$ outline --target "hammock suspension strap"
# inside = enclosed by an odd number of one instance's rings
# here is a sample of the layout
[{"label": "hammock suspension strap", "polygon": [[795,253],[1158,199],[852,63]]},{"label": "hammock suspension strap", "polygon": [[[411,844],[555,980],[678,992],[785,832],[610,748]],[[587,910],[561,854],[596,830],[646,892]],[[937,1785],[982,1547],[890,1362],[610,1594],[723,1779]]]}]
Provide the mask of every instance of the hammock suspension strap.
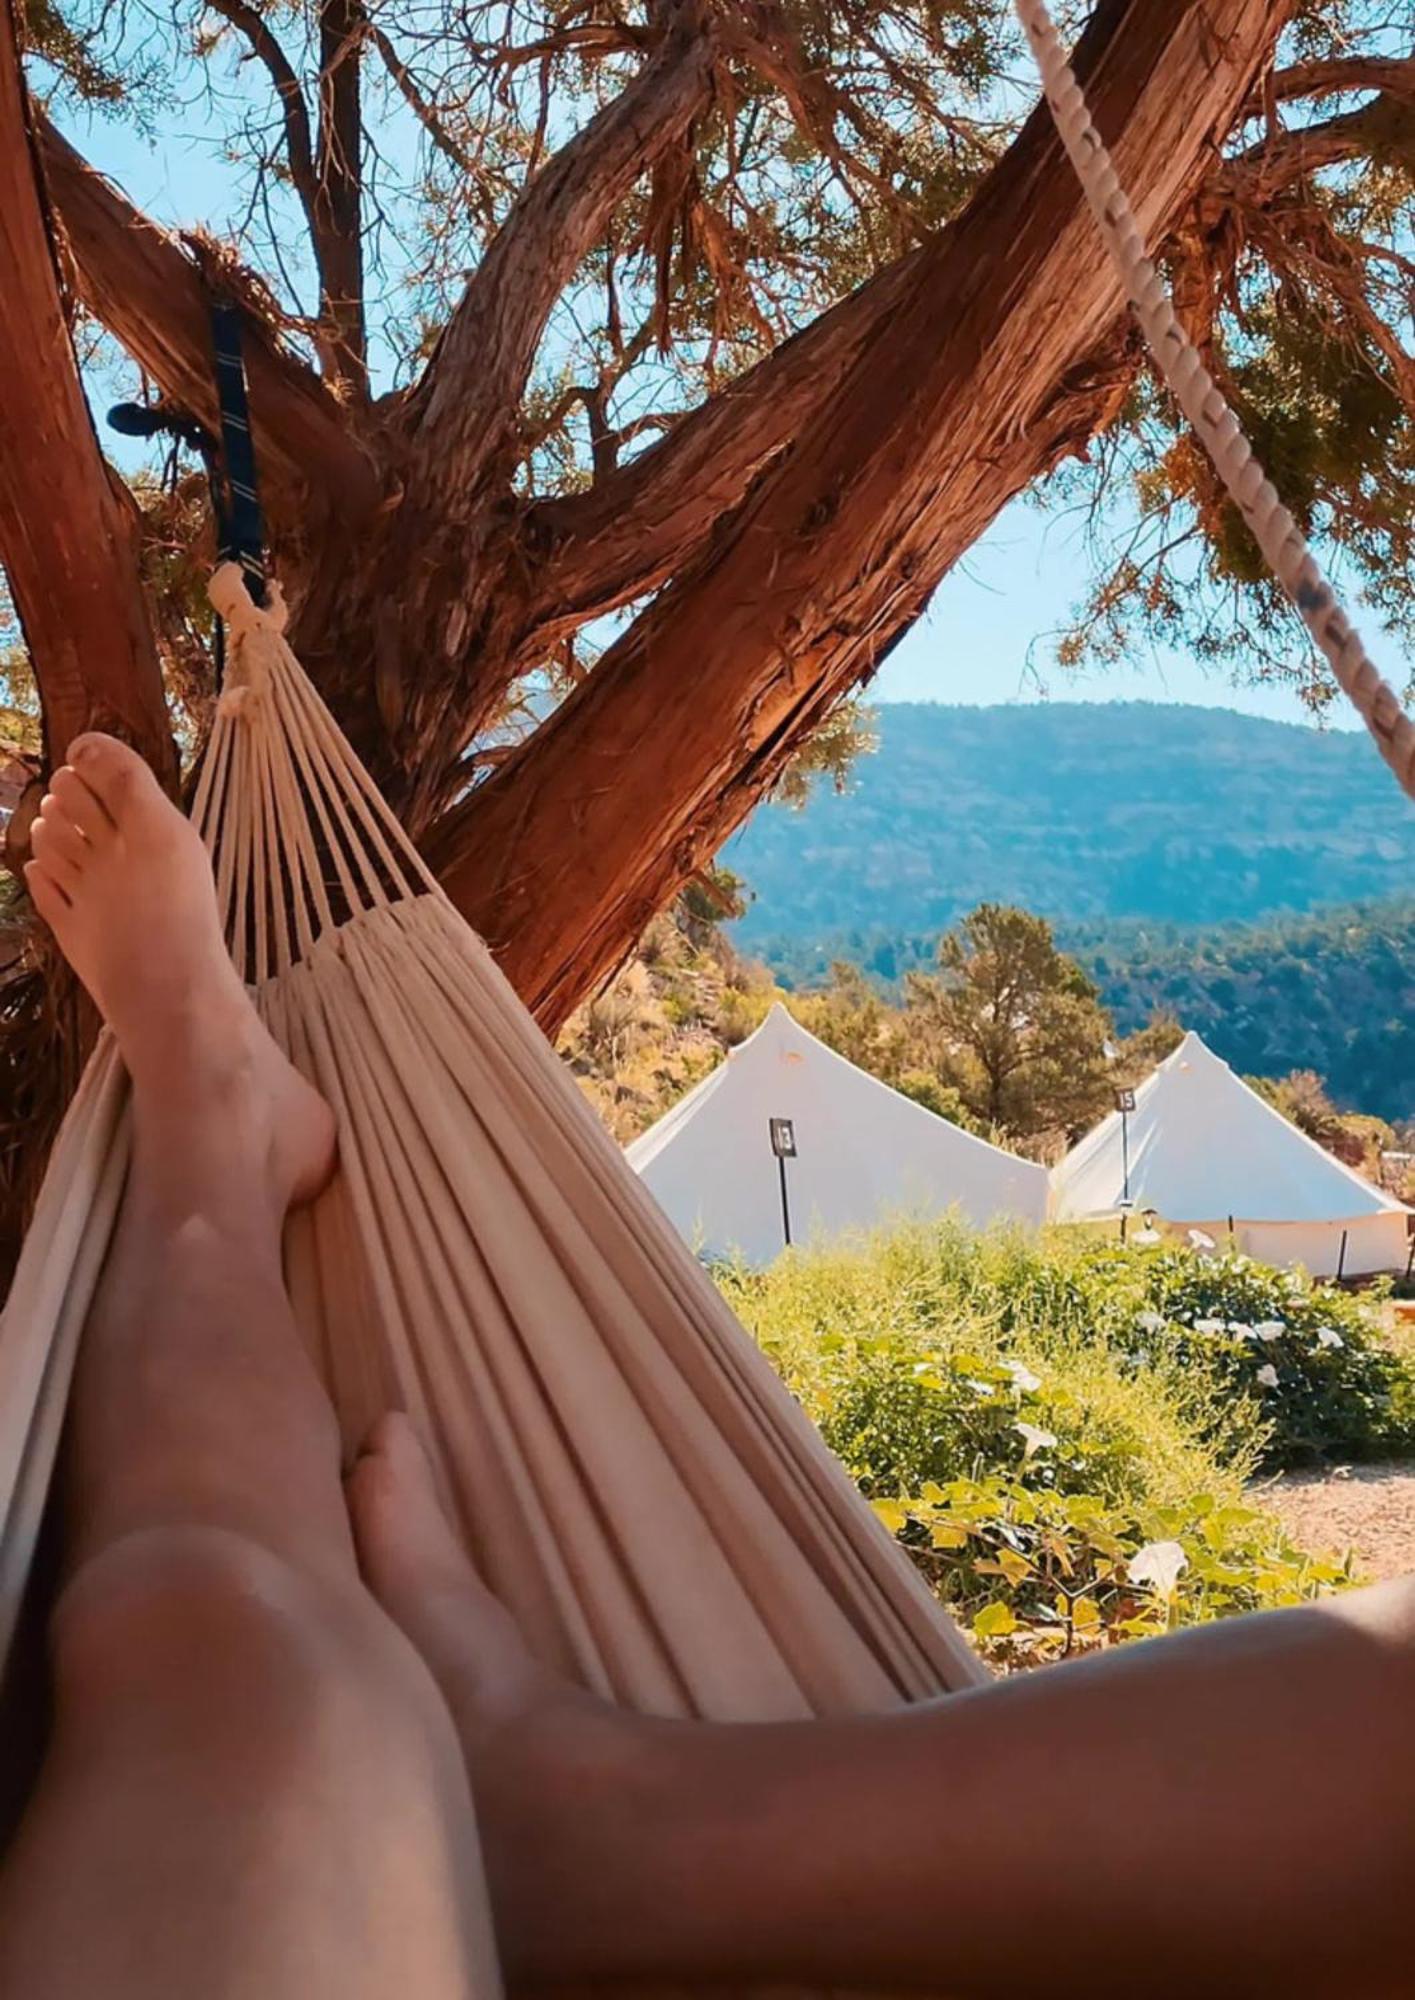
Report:
[{"label": "hammock suspension strap", "polygon": [[241,567],[251,599],[259,606],[267,601],[263,519],[257,489],[255,459],[250,425],[239,306],[214,301],[211,314],[225,491],[217,503],[218,531],[218,562],[233,561]]},{"label": "hammock suspension strap", "polygon": [[[188,413],[165,404],[122,403],[108,410],[108,426],[125,436],[147,438],[170,435],[175,447],[183,445],[200,455],[206,471],[216,529],[218,565],[236,563],[252,602],[263,607],[270,602],[271,587],[266,570],[263,515],[260,507],[244,365],[240,307],[214,300],[210,308],[214,361],[214,377],[219,417],[219,438]],[[217,688],[222,688],[226,677],[226,618],[218,610],[214,645]]]}]

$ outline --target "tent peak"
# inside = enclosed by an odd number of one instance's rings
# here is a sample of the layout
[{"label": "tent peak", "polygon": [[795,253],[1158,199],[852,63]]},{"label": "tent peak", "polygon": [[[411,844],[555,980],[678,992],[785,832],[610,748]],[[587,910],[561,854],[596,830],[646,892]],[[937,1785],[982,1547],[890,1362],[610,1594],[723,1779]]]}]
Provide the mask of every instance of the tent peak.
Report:
[{"label": "tent peak", "polygon": [[1187,1030],[1177,1046],[1160,1066],[1181,1068],[1200,1059],[1225,1070],[1231,1067],[1193,1030]]}]

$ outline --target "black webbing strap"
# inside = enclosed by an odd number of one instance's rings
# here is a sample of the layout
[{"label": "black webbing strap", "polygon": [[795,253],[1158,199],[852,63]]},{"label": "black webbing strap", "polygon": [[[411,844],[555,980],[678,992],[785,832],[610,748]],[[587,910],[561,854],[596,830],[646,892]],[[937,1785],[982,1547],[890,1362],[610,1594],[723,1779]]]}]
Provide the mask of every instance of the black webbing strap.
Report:
[{"label": "black webbing strap", "polygon": [[252,599],[261,606],[267,601],[263,523],[257,490],[254,452],[250,428],[239,307],[213,302],[211,313],[225,489],[217,502],[218,558],[239,563]]},{"label": "black webbing strap", "polygon": [[[120,404],[108,412],[108,425],[125,435],[151,438],[165,433],[174,439],[173,474],[176,446],[184,444],[201,455],[206,468],[216,526],[218,559],[239,562],[252,600],[263,606],[267,599],[263,521],[259,503],[244,370],[240,308],[213,301],[211,319],[220,428],[219,440],[194,418],[167,405]],[[220,619],[215,620],[215,664],[218,689],[224,678],[224,635]]]}]

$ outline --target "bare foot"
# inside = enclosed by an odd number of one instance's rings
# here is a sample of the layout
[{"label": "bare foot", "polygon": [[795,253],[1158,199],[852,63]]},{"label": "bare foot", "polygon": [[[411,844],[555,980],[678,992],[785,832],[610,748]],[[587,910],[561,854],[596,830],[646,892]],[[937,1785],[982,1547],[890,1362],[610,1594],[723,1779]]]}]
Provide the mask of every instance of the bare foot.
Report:
[{"label": "bare foot", "polygon": [[280,1053],[256,1015],[221,936],[209,858],[197,831],[166,797],[143,759],[113,737],[91,733],[75,740],[66,765],[55,773],[31,833],[33,858],[24,871],[31,895],[66,957],[115,1034],[141,1108],[168,1118],[216,1090],[243,1119],[253,1119],[267,1153],[276,1198],[287,1205],[316,1193],[333,1166],[334,1130],[330,1109]]},{"label": "bare foot", "polygon": [[593,1868],[584,1866],[588,1850],[601,1870],[611,1865],[612,1823],[630,1809],[646,1734],[660,1727],[613,1708],[536,1663],[511,1616],[481,1582],[441,1509],[428,1461],[408,1417],[394,1413],[379,1420],[347,1482],[349,1507],[364,1581],[428,1664],[452,1713],[469,1770],[503,1957],[519,1975],[554,1976],[596,1957],[600,1901]]}]

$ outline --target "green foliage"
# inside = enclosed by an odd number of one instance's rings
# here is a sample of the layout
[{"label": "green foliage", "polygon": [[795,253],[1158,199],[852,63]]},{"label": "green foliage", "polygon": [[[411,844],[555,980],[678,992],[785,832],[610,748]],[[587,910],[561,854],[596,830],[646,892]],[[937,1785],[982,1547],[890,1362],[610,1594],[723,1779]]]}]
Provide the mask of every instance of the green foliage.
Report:
[{"label": "green foliage", "polygon": [[[1302,1128],[1357,1164],[1347,1140],[1322,1116],[1307,1083],[1293,1084],[1293,1071],[1316,1073],[1333,1103],[1398,1122],[1415,1113],[1415,901],[1337,909],[1310,916],[1204,930],[1154,924],[1075,928],[1066,933],[1071,947],[1096,978],[1121,1028],[1133,1026],[1161,1007],[1176,1014],[1242,1074],[1288,1081],[1274,1102]],[[1371,1152],[1387,1141],[1372,1132],[1363,1147],[1365,1169],[1373,1168]]]},{"label": "green foliage", "polygon": [[1095,1647],[1248,1612],[1298,1604],[1350,1582],[1352,1566],[1296,1549],[1272,1514],[1200,1493],[1169,1507],[1109,1505],[1094,1495],[1037,1490],[1019,1480],[993,1476],[929,1485],[908,1501],[877,1503],[876,1509],[986,1655],[1004,1666],[1067,1657]]},{"label": "green foliage", "polygon": [[719,930],[719,921],[741,895],[741,886],[728,870],[718,869],[692,883],[673,910],[653,920],[642,939],[639,954],[614,981],[571,1017],[559,1041],[560,1052],[614,1137],[627,1142],[651,1124],[717,1065],[729,1050],[758,1028],[776,992],[764,970],[738,958]]},{"label": "green foliage", "polygon": [[857,699],[840,701],[787,766],[770,795],[776,803],[799,809],[805,806],[818,786],[825,784],[838,796],[846,791],[858,759],[873,753],[878,748],[874,710]]},{"label": "green foliage", "polygon": [[1378,1289],[1357,1299],[1330,1287],[1315,1287],[1300,1273],[1278,1273],[1236,1252],[1202,1257],[1171,1248],[1139,1253],[1107,1247],[1088,1253],[1098,1287],[1138,1280],[1145,1301],[1128,1334],[1112,1337],[1143,1371],[1156,1357],[1204,1373],[1223,1391],[1255,1398],[1270,1431],[1262,1462],[1267,1469],[1415,1454],[1415,1425],[1411,1421],[1412,1369],[1378,1334],[1375,1317],[1385,1294]]},{"label": "green foliage", "polygon": [[[1114,1051],[1108,1040],[1112,1027],[1078,966],[1056,951],[1046,925],[1020,911],[987,908],[940,946],[941,976],[911,980],[903,1007],[892,1006],[858,968],[836,963],[826,987],[790,998],[795,1018],[830,1047],[935,1114],[983,1136],[1053,1149],[1104,1113],[1115,1083],[1143,1075],[1178,1039],[1173,1024],[1160,1022]],[[631,1138],[760,1024],[779,992],[762,970],[737,959],[717,928],[717,917],[741,906],[741,884],[720,868],[692,883],[673,913],[649,927],[638,959],[573,1017],[562,1038],[561,1049],[617,1137]]]},{"label": "green foliage", "polygon": [[[1172,247],[1169,275],[1182,313],[1281,496],[1313,543],[1329,553],[1345,594],[1377,615],[1408,654],[1415,631],[1415,386],[1409,355],[1409,242],[1415,211],[1415,107],[1402,87],[1378,96],[1339,86],[1340,71],[1281,135],[1255,108],[1248,151],[1232,166],[1234,199],[1227,244],[1213,260],[1197,252],[1198,230]],[[1331,700],[1335,684],[1263,563],[1246,523],[1178,418],[1171,396],[1151,376],[1133,395],[1108,447],[1056,478],[1055,496],[1091,506],[1090,532],[1112,557],[1059,649],[1070,663],[1109,663],[1143,640],[1177,647],[1251,679],[1292,677],[1317,709]],[[1409,58],[1408,12],[1353,1],[1298,9],[1289,53],[1322,64],[1339,54],[1359,80],[1361,58]]]},{"label": "green foliage", "polygon": [[87,17],[77,10],[62,10],[51,0],[27,0],[23,15],[26,47],[48,63],[66,88],[83,104],[124,107],[132,96],[140,94],[144,80],[140,66],[126,72],[105,31],[106,25],[100,15]]},{"label": "green foliage", "polygon": [[924,1069],[906,1068],[900,1072],[893,1085],[900,1093],[949,1122],[976,1133],[980,1130],[957,1088]]},{"label": "green foliage", "polygon": [[1022,1140],[1060,1128],[1075,1137],[1092,1123],[1114,1084],[1106,1051],[1111,1024],[1098,1003],[1096,992],[1074,961],[1059,952],[1046,920],[1009,906],[984,903],[941,940],[938,949],[939,977],[913,976],[906,985],[907,1000],[938,1044],[938,1066],[974,1118]]},{"label": "green foliage", "polygon": [[[927,1579],[994,1657],[1013,1663],[1252,1609],[1297,1602],[1346,1581],[1346,1567],[1293,1548],[1280,1524],[1246,1498],[1253,1472],[1304,1454],[1326,1419],[1325,1447],[1346,1453],[1354,1436],[1384,1451],[1415,1445],[1400,1413],[1415,1404],[1415,1365],[1382,1346],[1364,1306],[1234,1258],[1205,1259],[1190,1249],[1124,1250],[1063,1230],[1037,1241],[1013,1232],[974,1233],[947,1222],[880,1233],[857,1244],[789,1254],[764,1273],[731,1266],[716,1273],[724,1294]],[[1284,1328],[1271,1341],[1233,1334],[1228,1319],[1280,1315]],[[1256,1377],[1274,1356],[1283,1391],[1270,1393]],[[1220,1333],[1197,1326],[1225,1311]]]},{"label": "green foliage", "polygon": [[937,944],[937,975],[909,974],[897,1006],[857,966],[836,962],[824,987],[791,996],[791,1011],[809,1030],[846,1058],[950,1121],[1020,1149],[1053,1154],[1097,1121],[1111,1105],[1116,1084],[1140,1080],[1178,1043],[1178,1025],[1163,1017],[1116,1048],[1113,1026],[1080,966],[1057,949],[1048,924],[1025,911],[984,904]]}]

